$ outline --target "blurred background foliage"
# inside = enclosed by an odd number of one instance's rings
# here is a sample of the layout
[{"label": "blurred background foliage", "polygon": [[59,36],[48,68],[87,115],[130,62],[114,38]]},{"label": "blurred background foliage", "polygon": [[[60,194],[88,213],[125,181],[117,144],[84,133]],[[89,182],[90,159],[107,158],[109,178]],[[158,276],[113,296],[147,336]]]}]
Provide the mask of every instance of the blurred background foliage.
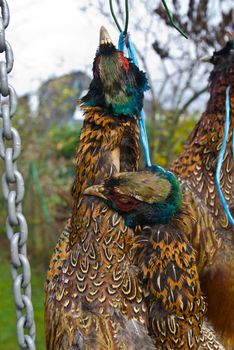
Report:
[{"label": "blurred background foliage", "polygon": [[[132,10],[131,20],[135,25],[134,31],[141,40],[135,41],[142,67],[147,73],[151,89],[145,99],[146,123],[149,140],[152,162],[156,162],[165,167],[180,153],[182,147],[201,114],[198,99],[207,93],[209,66],[201,63],[200,59],[202,55],[212,52],[214,47],[219,48],[224,43],[225,30],[233,26],[233,9],[224,11],[223,6],[230,0],[220,0],[216,9],[216,20],[214,24],[212,1],[188,1],[188,11],[184,11],[182,0],[172,0],[171,5],[172,13],[177,22],[190,36],[190,40],[182,43],[178,33],[170,28],[160,1],[130,1]],[[54,245],[70,212],[72,203],[70,193],[74,172],[74,165],[73,161],[83,120],[81,111],[77,108],[77,101],[89,86],[90,78],[85,72],[77,71],[44,82],[37,91],[20,97],[18,108],[12,124],[18,129],[22,139],[22,152],[18,165],[25,178],[26,192],[23,209],[29,226],[28,252],[32,267],[33,298],[37,325],[37,349],[44,350],[43,319],[43,285],[50,256]],[[4,227],[6,214],[1,193],[0,196],[0,245],[1,249],[0,280],[0,344],[4,344],[7,350],[17,349],[15,338],[15,323],[9,261],[9,250]],[[92,7],[97,8],[101,15],[111,19],[102,0],[88,1],[80,10],[83,16]],[[149,62],[155,59],[161,73],[157,82],[152,79]],[[116,0],[118,15],[123,17],[122,1]],[[167,34],[161,38],[161,29]],[[0,171],[3,172],[3,162],[0,163]],[[141,22],[140,18],[148,19]],[[92,64],[93,57],[89,58]]]}]

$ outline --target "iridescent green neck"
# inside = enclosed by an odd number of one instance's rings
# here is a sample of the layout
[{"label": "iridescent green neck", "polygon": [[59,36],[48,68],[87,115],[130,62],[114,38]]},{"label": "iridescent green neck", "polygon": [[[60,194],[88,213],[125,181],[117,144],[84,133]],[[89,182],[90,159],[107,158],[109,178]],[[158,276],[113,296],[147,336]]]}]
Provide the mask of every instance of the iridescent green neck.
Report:
[{"label": "iridescent green neck", "polygon": [[133,63],[129,63],[129,68],[127,73],[120,64],[120,67],[113,59],[109,59],[108,68],[104,69],[105,66],[102,62],[102,68],[104,71],[102,74],[95,76],[91,82],[88,94],[82,98],[82,102],[83,106],[100,106],[105,112],[110,113],[115,116],[131,116],[138,115],[142,109],[144,93],[148,88],[147,80],[144,73],[137,68]]},{"label": "iridescent green neck", "polygon": [[123,214],[125,218],[126,225],[134,229],[136,225],[146,225],[163,224],[168,223],[179,210],[181,206],[182,202],[182,193],[179,181],[175,175],[169,171],[165,171],[161,168],[154,165],[151,169],[155,174],[159,174],[161,178],[163,178],[169,181],[171,186],[171,190],[167,198],[163,201],[151,204],[144,202],[139,205],[136,211],[134,211],[129,214]]}]

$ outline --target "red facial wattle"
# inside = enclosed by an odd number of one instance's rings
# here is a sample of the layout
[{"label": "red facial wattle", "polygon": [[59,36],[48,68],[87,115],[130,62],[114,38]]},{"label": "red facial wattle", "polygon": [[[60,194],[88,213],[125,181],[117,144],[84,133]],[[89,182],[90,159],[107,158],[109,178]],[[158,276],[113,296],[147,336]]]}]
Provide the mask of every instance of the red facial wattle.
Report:
[{"label": "red facial wattle", "polygon": [[126,72],[128,75],[129,67],[129,60],[125,57],[123,56],[122,52],[119,52],[119,57]]},{"label": "red facial wattle", "polygon": [[130,212],[136,208],[140,203],[137,199],[126,196],[121,194],[116,194],[109,194],[109,196],[113,201],[118,209],[119,210],[123,212]]}]

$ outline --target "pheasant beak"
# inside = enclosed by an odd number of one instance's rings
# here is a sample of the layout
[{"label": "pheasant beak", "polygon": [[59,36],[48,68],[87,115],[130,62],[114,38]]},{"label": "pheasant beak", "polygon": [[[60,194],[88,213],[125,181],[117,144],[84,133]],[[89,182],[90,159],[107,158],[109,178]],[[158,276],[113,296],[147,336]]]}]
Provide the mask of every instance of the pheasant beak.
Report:
[{"label": "pheasant beak", "polygon": [[112,41],[108,32],[104,26],[101,26],[100,31],[100,40],[99,44],[101,45],[106,44],[110,45],[111,44],[113,45]]},{"label": "pheasant beak", "polygon": [[103,185],[94,185],[92,186],[91,186],[85,189],[83,193],[85,195],[94,196],[99,197],[105,200],[107,200],[107,197],[105,195],[105,189]]},{"label": "pheasant beak", "polygon": [[202,57],[200,60],[201,62],[210,63],[211,63],[212,56],[204,56],[206,57]]}]

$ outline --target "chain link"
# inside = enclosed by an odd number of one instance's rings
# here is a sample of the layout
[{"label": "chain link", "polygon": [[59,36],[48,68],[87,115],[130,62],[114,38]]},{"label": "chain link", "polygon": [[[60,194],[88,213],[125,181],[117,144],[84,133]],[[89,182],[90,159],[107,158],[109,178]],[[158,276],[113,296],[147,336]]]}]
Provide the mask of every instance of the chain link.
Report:
[{"label": "chain link", "polygon": [[[10,20],[9,8],[6,0],[0,0],[0,53],[5,54],[5,60],[0,60],[0,116],[3,121],[3,126],[0,130],[0,156],[4,162],[5,168],[2,178],[2,184],[3,196],[5,200],[8,211],[8,215],[6,221],[6,231],[8,239],[10,243],[11,263],[11,273],[12,277],[17,320],[17,338],[20,349],[24,349],[35,350],[35,328],[33,308],[31,300],[31,286],[30,282],[31,276],[30,266],[27,257],[26,243],[28,234],[28,229],[26,220],[22,212],[22,202],[24,195],[24,181],[22,175],[17,169],[16,161],[20,154],[21,150],[21,141],[17,130],[11,126],[11,118],[15,112],[17,107],[17,97],[14,88],[8,84],[8,75],[12,69],[14,61],[12,49],[10,45],[5,39],[5,32]],[[11,142],[11,147],[8,146]]]}]

